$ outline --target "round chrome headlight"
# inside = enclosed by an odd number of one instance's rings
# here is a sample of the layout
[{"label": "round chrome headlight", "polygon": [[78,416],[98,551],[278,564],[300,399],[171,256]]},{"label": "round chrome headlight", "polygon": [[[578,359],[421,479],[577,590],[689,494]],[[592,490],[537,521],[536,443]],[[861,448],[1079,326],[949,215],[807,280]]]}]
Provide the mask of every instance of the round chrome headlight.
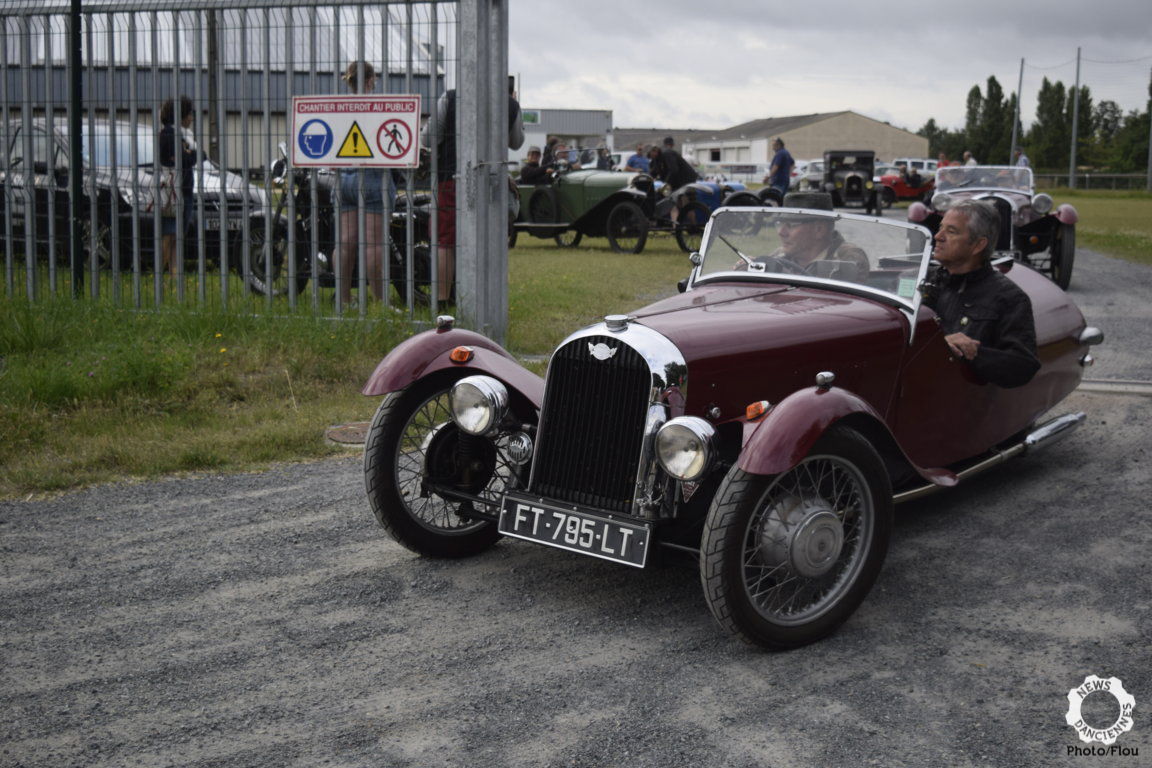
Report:
[{"label": "round chrome headlight", "polygon": [[496,379],[486,376],[470,376],[459,381],[450,390],[451,411],[453,420],[460,429],[473,435],[484,435],[497,429],[507,410],[508,392],[504,385]]},{"label": "round chrome headlight", "polygon": [[946,193],[936,193],[931,200],[931,205],[934,210],[940,213],[947,211],[953,203],[953,199],[952,196]]},{"label": "round chrome headlight", "polygon": [[1047,193],[1039,193],[1034,196],[1032,200],[1032,207],[1034,211],[1040,214],[1046,214],[1052,210],[1053,206],[1053,200]]},{"label": "round chrome headlight", "polygon": [[715,454],[714,443],[715,431],[711,424],[698,417],[678,417],[664,424],[656,433],[656,452],[659,463],[668,474],[680,480],[694,481],[703,477],[710,468]]}]

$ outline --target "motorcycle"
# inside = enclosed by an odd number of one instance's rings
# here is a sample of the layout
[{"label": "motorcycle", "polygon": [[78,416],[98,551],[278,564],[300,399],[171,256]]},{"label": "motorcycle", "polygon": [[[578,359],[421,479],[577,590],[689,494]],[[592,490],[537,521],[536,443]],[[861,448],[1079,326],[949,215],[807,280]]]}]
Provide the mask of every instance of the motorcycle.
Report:
[{"label": "motorcycle", "polygon": [[[303,292],[314,277],[319,288],[336,287],[335,265],[338,260],[336,234],[336,197],[339,193],[338,173],[330,169],[289,169],[286,144],[280,143],[280,157],[271,164],[269,179],[283,190],[276,203],[275,220],[282,223],[254,261],[250,281],[251,289],[262,294],[287,295],[293,290],[298,295]],[[430,195],[404,192],[397,196],[389,221],[389,254],[388,281],[406,302],[428,305],[431,279],[430,223],[433,211]],[[409,249],[413,257],[413,272],[410,284],[407,269]],[[352,279],[354,285],[358,279],[358,266],[354,259]]]}]

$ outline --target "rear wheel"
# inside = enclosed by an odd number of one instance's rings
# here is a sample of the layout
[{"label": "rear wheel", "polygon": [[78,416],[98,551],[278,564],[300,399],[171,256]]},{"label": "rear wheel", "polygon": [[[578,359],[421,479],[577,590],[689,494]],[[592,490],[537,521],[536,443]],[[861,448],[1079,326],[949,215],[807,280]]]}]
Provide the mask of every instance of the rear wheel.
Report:
[{"label": "rear wheel", "polygon": [[681,249],[686,252],[691,253],[699,250],[702,242],[704,230],[711,213],[704,204],[694,200],[681,208],[677,220],[675,228],[675,238]]},{"label": "rear wheel", "polygon": [[891,529],[892,511],[890,483],[879,455],[856,431],[833,427],[797,466],[777,475],[753,475],[734,465],[721,485],[707,517],[701,545],[700,570],[706,599],[718,623],[749,642],[777,650],[809,644],[832,632],[852,614],[867,595],[883,564]]},{"label": "rear wheel", "polygon": [[[543,186],[536,188],[529,199],[528,208],[530,222],[544,224],[554,224],[558,222],[559,208],[556,192],[552,187]],[[537,227],[529,230],[533,237],[546,238],[553,236],[556,230],[551,227]]]},{"label": "rear wheel", "polygon": [[1061,289],[1068,290],[1075,256],[1075,226],[1071,224],[1061,224],[1057,230],[1051,246],[1050,273],[1051,278]]},{"label": "rear wheel", "polygon": [[648,234],[649,224],[642,210],[637,204],[630,201],[624,201],[616,205],[608,214],[605,233],[613,250],[619,253],[639,253],[643,251]]}]

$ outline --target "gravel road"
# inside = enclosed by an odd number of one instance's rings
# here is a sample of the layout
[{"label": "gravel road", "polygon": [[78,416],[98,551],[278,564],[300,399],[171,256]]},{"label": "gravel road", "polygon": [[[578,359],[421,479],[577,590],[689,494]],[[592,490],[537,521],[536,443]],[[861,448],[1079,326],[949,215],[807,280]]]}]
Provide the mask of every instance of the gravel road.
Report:
[{"label": "gravel road", "polygon": [[[479,558],[450,562],[422,560],[396,545],[376,526],[364,498],[359,455],[238,476],[190,476],[140,484],[114,484],[48,499],[0,503],[0,766],[406,766],[709,767],[1147,765],[1152,752],[1152,542],[1149,397],[1099,393],[1085,387],[1061,407],[1090,414],[1084,428],[1043,452],[1025,456],[954,490],[899,507],[889,558],[873,592],[849,623],[824,642],[789,653],[762,653],[722,634],[708,613],[692,563],[643,572],[507,539]],[[1071,294],[1108,336],[1090,378],[1152,380],[1148,339],[1152,270],[1081,251]],[[1116,742],[1125,754],[1103,757],[1068,754],[1082,744],[1065,721],[1069,691],[1090,675],[1120,678],[1136,700],[1135,727]],[[1084,718],[1101,725],[1116,718],[1116,699],[1099,692],[1084,700]]]}]

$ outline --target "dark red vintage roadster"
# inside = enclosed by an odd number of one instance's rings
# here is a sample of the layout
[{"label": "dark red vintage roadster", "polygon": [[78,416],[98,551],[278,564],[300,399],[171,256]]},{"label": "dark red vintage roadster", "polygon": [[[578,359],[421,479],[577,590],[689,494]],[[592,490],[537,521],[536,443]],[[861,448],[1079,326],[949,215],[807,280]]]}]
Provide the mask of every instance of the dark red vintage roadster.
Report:
[{"label": "dark red vintage roadster", "polygon": [[[1070,432],[1084,414],[1048,415],[1079,384],[1091,345],[1102,338],[1062,290],[1026,265],[1005,258],[997,265],[1031,297],[1042,367],[1029,384],[1008,390],[983,382],[948,350],[936,314],[922,303],[921,289],[931,262],[931,234],[922,226],[851,215],[769,207],[719,209],[711,218],[682,293],[573,333],[553,352],[544,380],[523,368],[506,350],[479,334],[456,328],[451,318],[400,345],[381,362],[363,392],[383,397],[364,448],[367,493],[376,517],[399,543],[425,556],[451,558],[477,554],[508,536],[644,569],[671,550],[697,557],[706,602],[721,626],[768,649],[796,647],[822,638],[847,620],[867,595],[882,566],[890,536],[893,504],[960,483],[972,474]],[[823,259],[801,269],[784,255],[781,231],[807,221],[832,229],[866,254],[867,264]]]}]

